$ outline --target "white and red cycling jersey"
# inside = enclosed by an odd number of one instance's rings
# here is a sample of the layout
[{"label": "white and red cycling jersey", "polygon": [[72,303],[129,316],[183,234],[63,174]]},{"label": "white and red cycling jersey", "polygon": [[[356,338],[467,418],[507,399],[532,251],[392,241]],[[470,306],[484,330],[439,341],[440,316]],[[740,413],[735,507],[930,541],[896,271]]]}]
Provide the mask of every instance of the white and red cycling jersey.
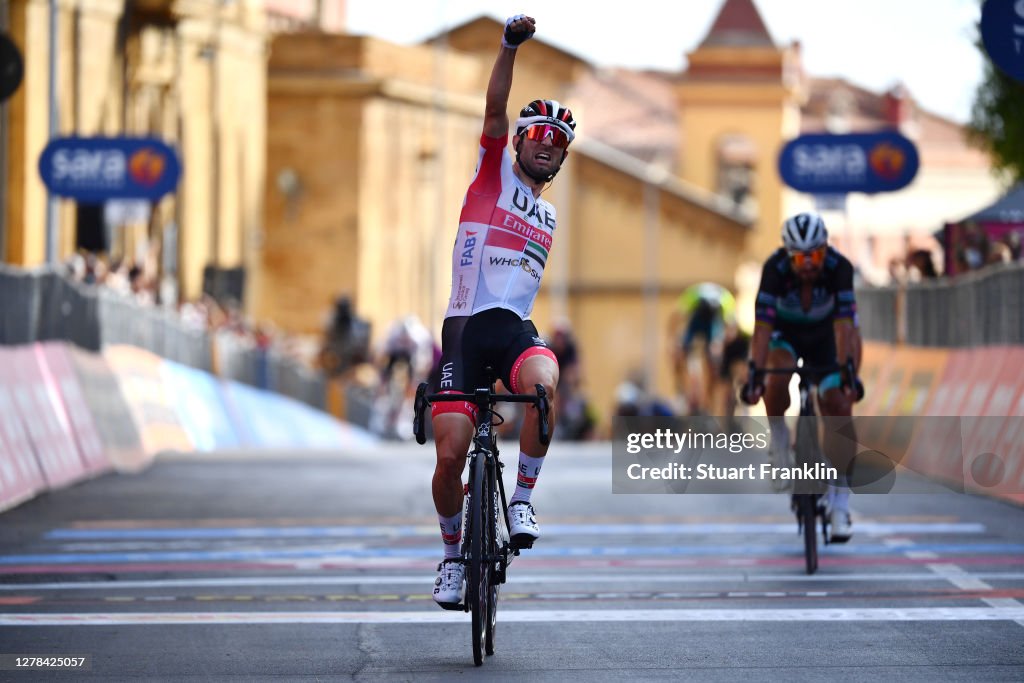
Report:
[{"label": "white and red cycling jersey", "polygon": [[490,309],[503,308],[513,311],[525,320],[531,313],[551,246],[556,223],[555,208],[543,199],[534,199],[531,189],[516,177],[511,156],[507,150],[508,135],[492,138],[482,134],[479,161],[476,174],[466,194],[453,253],[452,289],[445,317],[468,316]]}]

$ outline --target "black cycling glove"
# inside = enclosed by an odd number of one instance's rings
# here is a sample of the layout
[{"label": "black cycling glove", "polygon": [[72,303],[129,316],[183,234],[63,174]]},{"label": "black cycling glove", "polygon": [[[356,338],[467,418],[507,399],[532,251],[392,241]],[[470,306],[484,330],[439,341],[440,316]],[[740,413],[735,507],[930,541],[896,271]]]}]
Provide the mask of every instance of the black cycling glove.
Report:
[{"label": "black cycling glove", "polygon": [[[530,25],[523,20],[530,19],[531,24],[533,19],[522,14],[518,14],[508,18],[505,23],[502,45],[514,49],[532,37],[535,31]],[[518,22],[518,26],[512,26]]]}]

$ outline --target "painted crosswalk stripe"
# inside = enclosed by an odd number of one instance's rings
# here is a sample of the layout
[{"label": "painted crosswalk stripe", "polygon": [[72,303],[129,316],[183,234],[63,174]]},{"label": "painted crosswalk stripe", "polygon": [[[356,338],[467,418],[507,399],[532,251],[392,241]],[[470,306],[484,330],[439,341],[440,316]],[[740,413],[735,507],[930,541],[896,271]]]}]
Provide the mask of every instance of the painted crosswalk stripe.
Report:
[{"label": "painted crosswalk stripe", "polygon": [[[751,585],[780,582],[793,583],[864,582],[896,583],[917,582],[935,583],[948,581],[947,577],[936,573],[900,573],[798,574],[711,573],[707,574],[583,574],[574,572],[566,574],[531,574],[509,573],[509,585],[546,584],[568,584],[583,585],[603,583],[636,585],[652,583],[662,584],[725,583],[735,582]],[[97,589],[156,589],[214,587],[252,587],[366,585],[420,585],[431,579],[429,574],[412,575],[374,575],[319,577],[284,577],[280,576],[138,580],[56,582],[44,583],[0,583],[0,592],[99,590]],[[963,573],[958,576],[980,581],[1024,581],[1024,572],[985,572],[981,573]]]},{"label": "painted crosswalk stripe", "polygon": [[[318,538],[433,537],[438,533],[434,525],[362,525],[356,526],[235,527],[126,528],[122,529],[68,528],[53,529],[44,536],[48,540],[124,540]],[[545,524],[545,533],[555,535],[675,535],[698,536],[731,535],[793,535],[795,523],[632,523],[628,524]],[[884,536],[903,534],[983,534],[986,530],[985,524],[948,522],[864,522],[857,522],[857,535]]]},{"label": "painted crosswalk stripe", "polygon": [[[1015,621],[1024,619],[1024,607],[938,607],[932,608],[762,609],[530,610],[502,610],[501,623],[612,622],[831,622],[992,621]],[[466,614],[434,611],[398,612],[336,612],[264,612],[62,613],[8,614],[0,615],[0,626],[80,626],[202,624],[226,625],[231,624],[413,624],[466,623]]]},{"label": "painted crosswalk stripe", "polygon": [[[104,573],[125,574],[181,572],[211,573],[218,572],[288,571],[327,572],[380,570],[385,571],[436,571],[436,556],[416,558],[379,557],[359,558],[323,557],[306,560],[265,560],[257,562],[188,562],[176,561],[154,562],[99,562],[82,555],[78,562],[0,565],[0,577],[20,575],[57,574],[67,575]],[[773,568],[791,569],[804,564],[804,557],[791,549],[785,555],[741,558],[733,557],[610,557],[534,558],[527,560],[532,570],[645,570],[658,569],[689,570],[721,567],[730,569],[747,568],[751,571]],[[822,556],[822,560],[829,568],[838,569],[846,567],[917,566],[930,563],[935,559],[918,559],[895,555],[861,556],[850,554],[844,556]],[[955,558],[958,565],[994,567],[1024,567],[1024,555],[1016,554],[993,554],[963,555]]]},{"label": "painted crosswalk stripe", "polygon": [[[435,547],[371,547],[329,546],[314,547],[192,551],[79,553],[49,553],[0,556],[0,565],[39,564],[55,565],[75,563],[237,561],[324,559],[434,558],[439,553]],[[553,546],[531,549],[530,558],[630,557],[729,557],[738,553],[735,545],[693,545],[621,546]],[[936,543],[915,545],[913,549],[948,555],[1024,554],[1024,543]],[[902,555],[904,548],[861,544],[854,546],[829,547],[827,554],[831,556],[873,556]],[[792,544],[746,546],[744,554],[750,556],[783,556],[793,551]]]},{"label": "painted crosswalk stripe", "polygon": [[[955,564],[945,563],[934,563],[926,566],[932,571],[962,590],[992,591],[993,587],[977,576],[973,576]],[[1005,608],[1013,608],[1024,607],[1020,602],[1012,598],[982,598],[985,603],[992,607]],[[1019,625],[1024,626],[1024,620],[1015,620]]]}]

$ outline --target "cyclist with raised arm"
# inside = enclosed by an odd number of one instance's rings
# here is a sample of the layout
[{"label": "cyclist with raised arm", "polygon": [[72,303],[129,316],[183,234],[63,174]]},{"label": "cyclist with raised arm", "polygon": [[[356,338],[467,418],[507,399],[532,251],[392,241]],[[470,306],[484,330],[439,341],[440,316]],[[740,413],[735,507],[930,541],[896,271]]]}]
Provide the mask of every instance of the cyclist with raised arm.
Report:
[{"label": "cyclist with raised arm", "polygon": [[[764,266],[756,304],[756,323],[751,345],[751,359],[756,369],[793,368],[800,358],[806,367],[837,367],[841,369],[818,378],[819,406],[823,416],[851,416],[853,403],[864,393],[855,373],[859,362],[859,339],[856,327],[856,306],[853,288],[853,267],[850,261],[829,245],[825,222],[816,213],[799,213],[785,221],[782,231],[783,246],[770,256]],[[789,431],[782,417],[790,404],[789,386],[791,373],[766,374],[755,372],[752,391],[745,384],[741,398],[752,406],[763,396],[771,430],[771,457],[776,465],[786,466],[790,457]],[[846,462],[837,462],[833,451],[833,463],[840,471],[840,479],[829,486],[825,501],[833,542],[847,542],[852,535]],[[853,358],[853,376],[842,364]]]},{"label": "cyclist with raised arm", "polygon": [[[553,407],[559,372],[557,361],[529,318],[540,284],[556,224],[555,208],[539,196],[566,159],[576,124],[570,110],[553,100],[535,100],[521,110],[512,138],[515,160],[507,150],[509,127],[507,109],[517,48],[535,33],[535,19],[517,14],[506,21],[500,48],[488,83],[477,171],[465,197],[453,253],[452,290],[442,330],[442,356],[438,392],[470,392],[488,384],[484,369],[490,365],[512,393],[533,392],[538,383],[545,389]],[[475,407],[468,402],[435,402],[431,408],[437,460],[431,486],[444,546],[444,559],[439,566],[432,597],[443,608],[456,610],[464,599],[464,570],[460,556],[463,498],[462,474],[475,427]],[[521,431],[517,484],[508,508],[509,533],[514,547],[530,547],[540,534],[530,499],[548,448],[539,441],[539,420],[535,407],[527,407]]]}]

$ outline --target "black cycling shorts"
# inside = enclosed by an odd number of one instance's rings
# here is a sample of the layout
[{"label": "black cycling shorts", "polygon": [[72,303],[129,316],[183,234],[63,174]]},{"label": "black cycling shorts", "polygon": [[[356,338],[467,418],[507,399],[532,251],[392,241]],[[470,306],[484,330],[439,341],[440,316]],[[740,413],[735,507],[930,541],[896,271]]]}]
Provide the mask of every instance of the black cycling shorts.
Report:
[{"label": "black cycling shorts", "polygon": [[[791,327],[775,330],[771,337],[769,349],[784,348],[794,356],[794,360],[802,358],[805,366],[817,368],[835,367],[837,361],[835,335],[833,324],[829,321],[824,323],[799,328]],[[820,382],[831,373],[824,373],[815,379]],[[820,389],[824,391],[826,387],[821,385]]]},{"label": "black cycling shorts", "polygon": [[503,308],[494,308],[469,316],[448,317],[444,322],[442,330],[442,351],[438,384],[434,388],[437,393],[446,391],[472,393],[475,389],[490,386],[484,369],[491,367],[497,376],[512,393],[524,389],[515,386],[519,363],[533,355],[546,355],[557,361],[531,321],[521,319],[518,314]]}]

